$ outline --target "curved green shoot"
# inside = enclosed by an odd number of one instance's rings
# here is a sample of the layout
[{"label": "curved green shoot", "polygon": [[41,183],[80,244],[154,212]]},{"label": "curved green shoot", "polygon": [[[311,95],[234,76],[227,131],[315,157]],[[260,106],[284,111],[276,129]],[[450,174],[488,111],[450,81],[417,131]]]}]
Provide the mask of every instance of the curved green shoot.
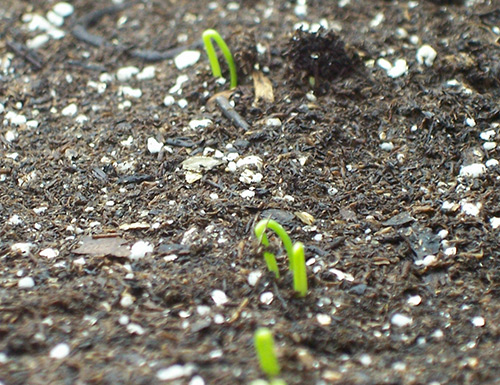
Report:
[{"label": "curved green shoot", "polygon": [[273,254],[269,252],[265,252],[263,253],[265,261],[268,267],[268,270],[275,273],[275,277],[278,278],[280,277],[279,270],[274,254]]},{"label": "curved green shoot", "polygon": [[259,362],[260,366],[262,370],[267,376],[272,377],[279,375],[280,371],[280,367],[276,357],[274,345],[274,340],[271,331],[267,328],[260,328],[255,332],[254,339],[254,343],[256,352]]},{"label": "curved green shoot", "polygon": [[213,45],[212,40],[214,40],[221,50],[224,57],[229,68],[230,74],[230,89],[237,87],[237,75],[236,68],[233,57],[227,45],[223,39],[217,31],[212,29],[208,29],[203,32],[202,37],[211,67],[213,75],[218,78],[222,76],[221,70],[215,50]]},{"label": "curved green shoot", "polygon": [[[280,224],[274,220],[270,219],[263,219],[257,223],[254,229],[256,236],[264,246],[269,246],[269,241],[265,233],[267,228],[273,230],[283,243],[285,249],[289,258],[289,265],[291,270],[293,270],[293,245],[291,240],[288,234],[284,228]],[[276,265],[276,262],[272,253],[266,253],[270,254],[269,259],[272,257],[274,260],[274,265]],[[272,269],[268,262],[268,267],[270,271],[277,272]],[[267,263],[268,258],[265,255]]]},{"label": "curved green shoot", "polygon": [[258,379],[260,380],[255,380],[250,383],[250,385],[286,385],[286,383],[285,381],[281,379],[277,379],[273,380],[270,382],[264,381],[266,380]]},{"label": "curved green shoot", "polygon": [[298,293],[300,297],[304,297],[307,295],[308,287],[306,266],[305,262],[304,245],[300,242],[296,242],[293,246],[293,250],[294,256],[293,261],[294,265],[293,270],[293,276],[294,290]]}]

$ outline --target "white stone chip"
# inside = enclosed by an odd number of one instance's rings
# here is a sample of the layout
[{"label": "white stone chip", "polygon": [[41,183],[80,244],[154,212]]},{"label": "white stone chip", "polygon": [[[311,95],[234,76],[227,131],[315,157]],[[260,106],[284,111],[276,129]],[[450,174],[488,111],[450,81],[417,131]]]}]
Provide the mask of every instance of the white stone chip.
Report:
[{"label": "white stone chip", "polygon": [[262,167],[263,163],[262,159],[257,156],[251,155],[246,157],[238,159],[236,163],[236,167],[239,168],[250,166],[254,166],[258,168],[259,169]]},{"label": "white stone chip", "polygon": [[465,177],[477,178],[484,174],[486,172],[486,168],[484,164],[480,163],[475,163],[466,166],[462,166],[460,170],[460,176]]},{"label": "white stone chip", "polygon": [[391,62],[384,58],[379,58],[376,63],[379,67],[386,71],[389,71],[393,67]]},{"label": "white stone chip", "polygon": [[186,99],[182,98],[177,101],[178,106],[182,109],[186,108],[188,105],[188,101]]},{"label": "white stone chip", "polygon": [[68,105],[61,110],[61,114],[64,116],[72,116],[76,115],[78,108],[76,104],[74,103],[72,103]]},{"label": "white stone chip", "polygon": [[150,137],[147,141],[147,146],[148,150],[151,154],[155,154],[160,152],[163,147],[163,143],[157,141],[154,137]]},{"label": "white stone chip", "polygon": [[167,368],[162,369],[157,372],[157,378],[161,381],[170,381],[185,377],[191,376],[194,370],[193,365],[186,364],[188,365],[174,365]]},{"label": "white stone chip", "polygon": [[278,118],[270,118],[266,120],[266,126],[271,127],[280,127],[282,124],[281,120]]},{"label": "white stone chip", "polygon": [[470,127],[475,127],[476,125],[476,123],[474,119],[472,118],[466,118],[465,120],[465,124],[469,126]]},{"label": "white stone chip", "polygon": [[6,113],[5,118],[6,119],[9,121],[10,121],[11,125],[18,126],[25,124],[27,122],[27,118],[24,115],[18,114],[17,113],[13,111],[10,111]]},{"label": "white stone chip", "polygon": [[187,50],[177,55],[174,59],[174,63],[177,68],[177,69],[181,70],[193,65],[199,61],[201,55],[200,51],[194,50]]},{"label": "white stone chip", "polygon": [[134,75],[138,74],[140,70],[137,67],[133,66],[128,66],[118,69],[118,70],[116,74],[117,79],[121,82],[125,82],[131,79]]},{"label": "white stone chip", "polygon": [[492,228],[495,229],[500,228],[500,217],[491,217],[489,221]]},{"label": "white stone chip", "polygon": [[16,131],[12,130],[8,130],[5,134],[4,136],[6,141],[10,143],[14,142],[16,141],[18,137],[18,133]]},{"label": "white stone chip", "polygon": [[326,314],[317,314],[316,317],[317,322],[321,325],[323,326],[327,326],[331,324],[332,320],[331,316],[330,316]]},{"label": "white stone chip", "polygon": [[205,383],[204,379],[200,376],[194,376],[190,381],[188,385],[205,385]]},{"label": "white stone chip", "polygon": [[149,80],[155,78],[156,68],[155,66],[145,66],[142,71],[137,74],[136,77],[139,80]]},{"label": "white stone chip", "polygon": [[390,152],[391,151],[394,149],[394,144],[391,142],[385,142],[380,144],[380,147],[382,150]]},{"label": "white stone chip", "polygon": [[417,306],[421,303],[422,299],[420,295],[413,295],[415,296],[410,296],[407,301],[408,304],[412,306]]},{"label": "white stone chip", "polygon": [[59,40],[63,38],[66,34],[64,31],[58,28],[52,28],[48,30],[47,33],[52,39]]},{"label": "white stone chip", "polygon": [[31,31],[41,30],[43,31],[47,31],[55,27],[45,18],[44,17],[37,14],[32,14],[31,18],[28,25],[28,29]]},{"label": "white stone chip", "polygon": [[186,75],[179,75],[176,80],[176,81],[175,85],[170,88],[169,91],[170,94],[180,94],[182,91],[182,85],[189,80],[189,77]]},{"label": "white stone chip", "polygon": [[482,203],[480,202],[476,203],[472,203],[465,200],[460,201],[461,210],[462,212],[467,215],[474,216],[478,216],[480,211],[482,207]]},{"label": "white stone chip", "polygon": [[225,293],[223,291],[219,290],[215,290],[211,292],[211,297],[217,306],[222,306],[227,303],[229,302],[229,300]]},{"label": "white stone chip", "polygon": [[143,258],[146,254],[154,252],[153,251],[153,245],[152,245],[148,242],[146,242],[141,240],[137,242],[131,247],[129,258],[133,260],[135,260]]},{"label": "white stone chip", "polygon": [[31,39],[27,40],[26,45],[29,49],[31,49],[35,50],[41,47],[47,43],[50,39],[49,35],[44,33],[38,35]]},{"label": "white stone chip", "polygon": [[266,304],[264,305],[269,305],[273,302],[274,298],[274,294],[271,292],[267,291],[267,292],[262,293],[259,298],[261,303]]},{"label": "white stone chip", "polygon": [[411,325],[413,321],[412,318],[408,316],[401,313],[395,313],[391,318],[391,323],[395,326],[399,327],[403,327]]},{"label": "white stone chip", "polygon": [[142,90],[139,88],[134,88],[127,86],[122,86],[124,87],[120,87],[119,91],[123,96],[127,97],[136,98],[140,98],[142,95]]},{"label": "white stone chip", "polygon": [[436,256],[431,254],[432,255],[427,255],[427,256],[420,260],[416,260],[414,263],[418,266],[422,266],[426,267],[431,265],[435,263],[437,261],[437,257]]},{"label": "white stone chip", "polygon": [[59,255],[59,251],[55,249],[51,248],[47,248],[41,251],[40,251],[39,255],[46,258],[51,259],[55,258]]},{"label": "white stone chip", "polygon": [[252,271],[248,276],[248,282],[250,286],[255,286],[259,280],[262,276],[262,272],[258,270],[254,271]]},{"label": "white stone chip", "polygon": [[387,71],[387,75],[392,78],[398,78],[404,75],[408,70],[407,61],[403,59],[399,59],[395,61],[394,65],[391,69]]},{"label": "white stone chip", "polygon": [[487,168],[493,168],[499,166],[499,161],[496,159],[489,159],[485,164]]},{"label": "white stone chip", "polygon": [[479,135],[482,140],[489,141],[494,138],[496,134],[495,130],[489,130],[487,131],[481,132],[480,135]]},{"label": "white stone chip", "polygon": [[56,4],[55,4],[53,8],[53,11],[60,16],[64,18],[65,18],[71,15],[74,11],[74,6],[66,2],[60,2]]},{"label": "white stone chip", "polygon": [[70,351],[70,346],[66,343],[59,343],[50,350],[49,356],[52,358],[57,359],[61,359],[65,358],[69,355]]},{"label": "white stone chip", "polygon": [[5,109],[5,108],[4,104],[0,103],[0,114],[4,113]]},{"label": "white stone chip", "polygon": [[134,323],[129,323],[126,327],[127,331],[131,334],[139,335],[143,335],[145,334],[145,330],[144,329],[141,325]]},{"label": "white stone chip", "polygon": [[476,327],[483,327],[485,324],[485,319],[483,317],[479,316],[478,316],[471,319],[471,323]]},{"label": "white stone chip", "polygon": [[60,27],[64,24],[64,18],[53,11],[48,11],[46,15],[48,21],[55,26]]},{"label": "white stone chip", "polygon": [[120,305],[125,308],[127,308],[134,304],[134,299],[131,295],[127,293],[123,293],[120,300]]},{"label": "white stone chip", "polygon": [[37,120],[30,120],[26,122],[26,126],[31,129],[36,129],[38,127],[39,123]]},{"label": "white stone chip", "polygon": [[241,197],[247,199],[253,198],[255,195],[255,191],[251,190],[245,190],[240,193],[240,195]]},{"label": "white stone chip", "polygon": [[208,119],[194,119],[189,122],[189,127],[192,129],[206,128],[211,126],[213,124],[212,120]]},{"label": "white stone chip", "polygon": [[16,213],[9,218],[7,223],[10,225],[15,226],[19,225],[23,223],[22,219]]},{"label": "white stone chip", "polygon": [[171,95],[167,95],[163,100],[163,104],[168,107],[174,104],[175,102],[175,98]]},{"label": "white stone chip", "polygon": [[11,246],[11,251],[17,254],[19,254],[23,256],[27,256],[32,248],[35,246],[34,244],[25,242],[19,242],[21,243],[16,243]]},{"label": "white stone chip", "polygon": [[417,50],[416,57],[417,62],[422,65],[424,64],[428,67],[432,66],[436,57],[437,57],[437,53],[431,46],[426,44],[422,46]]},{"label": "white stone chip", "polygon": [[31,277],[23,277],[25,278],[21,278],[18,282],[18,287],[22,289],[29,289],[34,287],[35,286],[35,282],[33,278]]},{"label": "white stone chip", "polygon": [[496,142],[485,142],[484,144],[483,142],[483,147],[486,151],[490,151],[496,148],[497,144]]}]

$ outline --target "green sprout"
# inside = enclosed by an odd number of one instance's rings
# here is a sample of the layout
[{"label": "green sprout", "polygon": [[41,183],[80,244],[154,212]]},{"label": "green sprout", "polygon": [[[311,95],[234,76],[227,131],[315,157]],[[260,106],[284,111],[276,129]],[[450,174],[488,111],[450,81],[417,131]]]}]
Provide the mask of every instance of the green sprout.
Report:
[{"label": "green sprout", "polygon": [[255,380],[250,383],[250,385],[286,385],[286,383],[285,381],[281,379],[277,379],[273,380],[270,382],[268,382],[264,380],[258,379],[260,380]]},{"label": "green sprout", "polygon": [[212,40],[214,40],[221,50],[224,57],[229,68],[230,74],[230,88],[232,89],[237,87],[237,78],[236,67],[234,62],[233,57],[227,45],[223,39],[217,31],[212,29],[208,29],[203,32],[202,37],[211,67],[213,75],[218,78],[222,76],[221,70],[215,50],[213,45]]},{"label": "green sprout", "polygon": [[272,377],[279,375],[280,371],[280,367],[276,357],[274,345],[274,340],[271,331],[267,328],[259,328],[255,333],[254,338],[254,342],[255,348],[261,369],[267,376]]},{"label": "green sprout", "polygon": [[[306,296],[308,288],[306,267],[305,263],[304,246],[300,241],[293,244],[286,230],[277,222],[271,219],[265,219],[258,222],[254,229],[255,235],[264,246],[269,246],[269,241],[265,233],[267,228],[272,229],[282,241],[289,259],[289,269],[293,272],[294,290],[302,297]],[[271,271],[275,273],[276,278],[279,278],[279,271],[275,257],[275,255],[266,251],[263,253],[269,271]]]}]

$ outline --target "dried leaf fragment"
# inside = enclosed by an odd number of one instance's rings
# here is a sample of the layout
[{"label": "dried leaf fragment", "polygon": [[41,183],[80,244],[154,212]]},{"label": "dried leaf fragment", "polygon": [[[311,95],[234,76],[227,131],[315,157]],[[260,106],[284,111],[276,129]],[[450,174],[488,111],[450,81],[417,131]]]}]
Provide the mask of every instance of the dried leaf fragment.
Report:
[{"label": "dried leaf fragment", "polygon": [[252,75],[253,76],[253,80],[255,91],[255,102],[258,102],[259,100],[263,100],[267,102],[274,102],[274,96],[273,87],[271,81],[260,72],[255,70]]},{"label": "dried leaf fragment", "polygon": [[315,222],[315,218],[310,214],[306,212],[294,212],[295,216],[305,224],[307,225],[311,225]]}]

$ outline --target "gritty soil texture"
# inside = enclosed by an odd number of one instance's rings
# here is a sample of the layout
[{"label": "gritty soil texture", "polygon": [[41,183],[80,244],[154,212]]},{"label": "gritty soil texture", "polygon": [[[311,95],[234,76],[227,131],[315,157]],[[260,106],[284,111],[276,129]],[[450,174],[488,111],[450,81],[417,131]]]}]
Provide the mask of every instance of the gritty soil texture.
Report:
[{"label": "gritty soil texture", "polygon": [[[306,17],[295,15],[295,1],[241,1],[238,8],[228,1],[142,0],[93,24],[88,30],[108,43],[96,48],[73,37],[70,30],[87,13],[113,4],[105,1],[74,0],[74,12],[61,28],[67,35],[30,52],[24,44],[41,32],[30,32],[21,17],[28,13],[46,14],[56,2],[1,0],[0,59],[11,57],[10,68],[1,68],[0,86],[1,120],[11,110],[39,123],[37,127],[5,121],[1,127],[0,198],[0,381],[4,384],[162,384],[161,370],[179,364],[182,376],[169,382],[175,384],[245,384],[262,377],[253,348],[253,332],[264,325],[273,331],[283,378],[289,384],[498,384],[500,375],[500,229],[492,218],[500,217],[500,172],[493,162],[476,178],[460,175],[463,166],[499,158],[498,148],[485,150],[480,133],[494,129],[490,141],[500,140],[500,79],[499,12],[492,1],[342,1],[308,0]],[[96,87],[101,73],[115,74],[120,67],[152,65],[130,55],[131,49],[164,50],[196,43],[206,28],[215,28],[224,36],[238,63],[240,84],[229,97],[251,129],[235,128],[210,98],[229,87],[213,79],[205,53],[195,65],[179,71],[171,59],[157,62],[155,79],[108,82],[101,94]],[[285,256],[279,256],[280,279],[268,273],[252,226],[261,218],[276,218],[289,232],[292,239],[305,243],[310,288],[306,299],[295,296]],[[208,148],[222,152],[221,165],[202,171],[202,179],[188,184],[182,162],[196,155],[216,156]],[[272,85],[275,101],[256,100],[252,72],[258,67]],[[163,100],[182,73],[190,77],[174,100],[187,99],[187,107],[163,105]],[[408,72],[393,79],[375,61],[406,59]],[[432,67],[418,64],[415,52],[426,43],[438,52]],[[293,33],[296,22],[317,23],[324,18],[330,30]],[[228,171],[235,156],[258,156],[263,163]],[[154,246],[143,258],[129,258],[130,247],[141,240]],[[123,84],[143,90],[140,99],[121,95]],[[165,149],[154,155],[147,149],[148,137],[165,144]],[[53,358],[58,343],[70,346],[66,358]],[[73,102],[79,110],[75,116],[65,116],[60,111]],[[229,302],[216,305],[214,290],[224,291]],[[191,120],[211,119],[208,127],[189,126]],[[32,277],[33,288],[18,287],[21,278]],[[262,180],[240,178],[261,172]],[[20,242],[32,245],[19,251]],[[271,236],[276,251],[281,245]],[[377,26],[377,14],[385,16]]]}]

